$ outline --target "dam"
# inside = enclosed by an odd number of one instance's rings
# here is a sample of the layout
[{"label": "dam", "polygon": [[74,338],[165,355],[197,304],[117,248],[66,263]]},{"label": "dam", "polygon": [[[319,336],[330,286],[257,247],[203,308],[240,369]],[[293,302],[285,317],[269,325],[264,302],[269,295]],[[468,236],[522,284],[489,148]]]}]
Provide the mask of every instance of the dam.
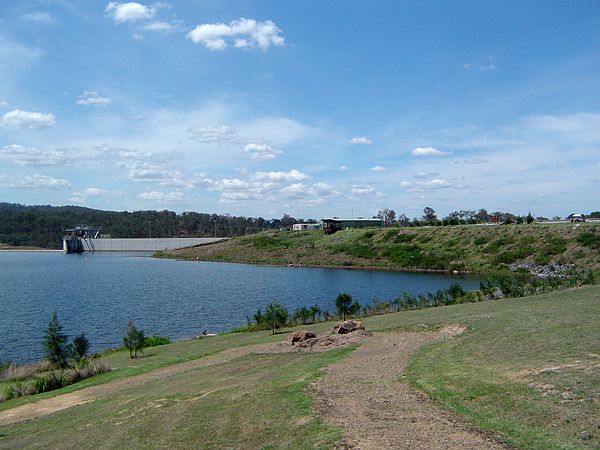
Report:
[{"label": "dam", "polygon": [[74,228],[65,230],[65,234],[63,238],[63,252],[68,253],[95,252],[152,252],[164,250],[172,250],[189,247],[212,244],[228,238],[114,238],[99,237],[99,229],[94,229],[86,225],[80,225]]}]

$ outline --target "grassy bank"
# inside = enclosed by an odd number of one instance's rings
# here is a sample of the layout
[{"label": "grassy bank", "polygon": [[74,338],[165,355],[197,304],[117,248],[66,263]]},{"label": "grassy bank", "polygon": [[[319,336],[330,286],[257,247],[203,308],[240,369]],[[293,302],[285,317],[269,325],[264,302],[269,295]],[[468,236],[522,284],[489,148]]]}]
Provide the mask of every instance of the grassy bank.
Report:
[{"label": "grassy bank", "polygon": [[[414,358],[404,379],[424,390],[443,404],[464,414],[478,427],[491,430],[521,448],[597,448],[600,444],[598,424],[600,393],[600,334],[596,331],[600,318],[600,287],[594,286],[537,296],[425,309],[365,318],[366,328],[376,331],[429,330],[451,322],[465,324],[469,329],[460,336],[423,349]],[[0,448],[17,448],[38,445],[45,447],[72,445],[139,448],[181,446],[205,448],[329,448],[341,435],[340,430],[329,427],[311,413],[311,401],[303,392],[303,387],[319,373],[319,369],[344,356],[348,349],[318,354],[249,354],[225,363],[190,370],[114,393],[81,406],[6,427],[0,427]],[[101,383],[214,354],[220,351],[285,338],[283,334],[272,336],[265,332],[231,334],[151,348],[142,359],[131,360],[124,351],[107,355],[103,359],[117,369],[112,372],[56,392],[6,402],[1,409],[97,383]],[[322,323],[312,327],[318,333],[330,328],[332,324]]]},{"label": "grassy bank", "polygon": [[400,228],[341,231],[332,235],[326,235],[319,231],[290,232],[274,231],[234,238],[228,241],[207,246],[184,249],[170,252],[159,252],[156,256],[196,260],[238,262],[258,264],[329,266],[451,271],[456,270],[483,273],[506,269],[508,264],[522,262],[544,265],[552,263],[570,263],[596,270],[600,270],[600,224],[584,224],[580,226],[531,224],[531,225]]}]

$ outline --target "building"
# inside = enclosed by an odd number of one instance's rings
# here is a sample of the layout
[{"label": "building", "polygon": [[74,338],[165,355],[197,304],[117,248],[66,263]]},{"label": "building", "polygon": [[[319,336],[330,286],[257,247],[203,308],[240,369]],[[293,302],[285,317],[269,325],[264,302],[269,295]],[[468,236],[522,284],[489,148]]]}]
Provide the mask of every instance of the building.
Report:
[{"label": "building", "polygon": [[297,223],[292,226],[293,231],[318,230],[322,229],[321,228],[321,224],[317,223]]},{"label": "building", "polygon": [[333,218],[324,218],[320,220],[321,227],[326,233],[330,234],[340,230],[362,228],[381,228],[383,225],[383,220],[376,218],[372,219],[356,218],[341,218],[335,217]]}]

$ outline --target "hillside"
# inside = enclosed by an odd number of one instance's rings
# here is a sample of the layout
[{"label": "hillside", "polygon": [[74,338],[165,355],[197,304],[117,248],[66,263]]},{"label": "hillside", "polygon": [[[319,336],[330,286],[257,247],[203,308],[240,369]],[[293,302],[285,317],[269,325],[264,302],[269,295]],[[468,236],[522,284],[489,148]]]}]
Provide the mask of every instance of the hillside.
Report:
[{"label": "hillside", "polygon": [[463,271],[482,273],[504,269],[511,263],[524,262],[540,265],[555,263],[565,264],[570,263],[595,270],[600,269],[600,224],[587,224],[576,227],[567,224],[553,225],[533,224],[529,225],[418,227],[340,231],[330,236],[318,231],[291,232],[281,231],[272,231],[234,238],[228,241],[208,246],[184,249],[168,253],[160,253],[156,256],[196,260],[239,262],[258,264],[363,267],[422,270]]}]

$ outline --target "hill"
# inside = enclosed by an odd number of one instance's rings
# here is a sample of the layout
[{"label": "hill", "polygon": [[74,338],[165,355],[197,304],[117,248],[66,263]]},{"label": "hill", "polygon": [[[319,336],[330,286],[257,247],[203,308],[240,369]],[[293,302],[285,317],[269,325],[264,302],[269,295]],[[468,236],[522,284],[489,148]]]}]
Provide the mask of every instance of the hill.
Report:
[{"label": "hill", "polygon": [[256,264],[328,266],[367,268],[451,271],[455,270],[482,273],[505,269],[510,263],[525,262],[538,265],[559,264],[573,264],[595,270],[600,269],[600,224],[587,223],[580,226],[561,224],[545,224],[486,226],[407,227],[400,228],[343,230],[329,236],[319,231],[290,232],[282,231],[272,231],[246,236],[236,237],[228,241],[208,246],[184,249],[167,253],[159,253],[158,256],[213,261],[243,262]]}]

